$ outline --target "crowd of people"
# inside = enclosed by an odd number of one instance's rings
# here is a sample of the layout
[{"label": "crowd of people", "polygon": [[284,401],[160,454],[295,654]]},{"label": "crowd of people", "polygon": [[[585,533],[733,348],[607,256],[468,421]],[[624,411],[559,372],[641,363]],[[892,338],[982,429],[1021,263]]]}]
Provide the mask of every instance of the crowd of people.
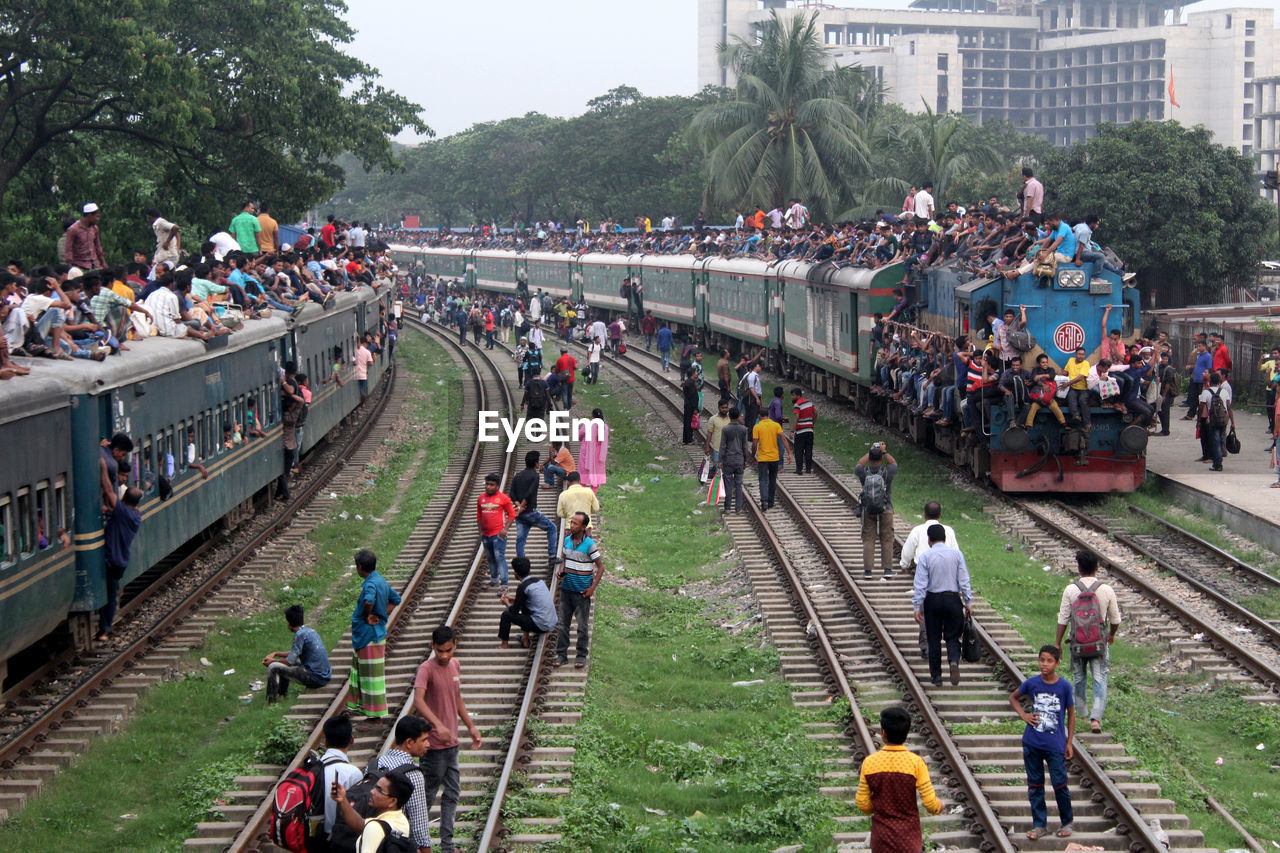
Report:
[{"label": "crowd of people", "polygon": [[130,259],[107,259],[99,231],[102,212],[95,203],[84,204],[79,218],[68,222],[52,262],[32,263],[15,258],[0,273],[0,324],[5,332],[0,343],[0,380],[29,374],[38,358],[103,360],[153,336],[207,340],[229,334],[249,321],[280,312],[288,316],[308,304],[329,305],[335,293],[392,280],[394,268],[383,247],[370,245],[367,230],[358,223],[347,225],[331,216],[324,228],[307,230],[293,245],[281,242],[278,222],[270,215],[270,205],[246,202],[225,229],[193,246],[184,246],[182,229],[152,208],[143,214],[155,239],[154,247],[134,251]]},{"label": "crowd of people", "polygon": [[678,216],[666,215],[655,226],[648,216],[636,215],[633,226],[625,227],[611,219],[595,224],[580,218],[569,226],[559,221],[513,222],[509,229],[492,222],[461,231],[449,228],[384,230],[381,237],[391,243],[421,247],[581,253],[664,254],[756,258],[774,262],[788,259],[873,269],[902,261],[905,285],[929,267],[952,263],[974,275],[1012,277],[1030,272],[1047,274],[1060,263],[1125,275],[1121,264],[1093,240],[1100,223],[1098,216],[1086,213],[1066,221],[1063,214],[1043,211],[1044,189],[1030,168],[1025,168],[1015,207],[1004,206],[996,196],[966,206],[952,200],[936,208],[931,180],[911,189],[898,212],[879,210],[869,220],[815,223],[801,199],[752,212],[736,211],[732,225],[709,227],[701,212],[687,228]]}]

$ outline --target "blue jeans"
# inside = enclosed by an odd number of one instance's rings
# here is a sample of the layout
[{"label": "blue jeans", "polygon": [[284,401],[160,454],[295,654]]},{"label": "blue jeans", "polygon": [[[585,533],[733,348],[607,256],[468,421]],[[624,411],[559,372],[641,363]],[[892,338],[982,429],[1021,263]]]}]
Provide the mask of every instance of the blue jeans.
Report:
[{"label": "blue jeans", "polygon": [[645,334],[645,343],[646,351],[651,351],[654,342],[655,334]]},{"label": "blue jeans", "polygon": [[760,493],[761,508],[771,507],[774,503],[776,488],[777,477],[781,462],[776,461],[758,461],[758,474]]},{"label": "blue jeans", "polygon": [[544,465],[543,474],[544,482],[550,486],[555,486],[557,478],[562,479],[568,474],[565,469],[552,463],[548,463]]},{"label": "blue jeans", "polygon": [[671,349],[664,350],[660,349],[659,353],[661,360],[663,372],[666,372],[669,366],[671,359]]},{"label": "blue jeans", "polygon": [[525,546],[530,529],[536,527],[545,531],[547,535],[548,555],[552,558],[556,557],[557,547],[557,526],[537,510],[533,509],[524,511],[515,519],[517,535],[516,542],[517,556],[525,557]]},{"label": "blue jeans", "polygon": [[1222,468],[1223,456],[1223,446],[1224,432],[1223,428],[1209,427],[1209,438],[1211,451],[1212,465],[1213,469],[1218,469]]},{"label": "blue jeans", "polygon": [[561,390],[563,397],[564,408],[566,411],[571,408],[573,398],[574,382],[561,382]]},{"label": "blue jeans", "polygon": [[1095,268],[1099,267],[1104,270],[1116,274],[1121,274],[1122,270],[1107,261],[1102,253],[1088,250],[1081,252],[1079,257],[1083,262],[1095,264]]},{"label": "blue jeans", "polygon": [[1101,721],[1105,712],[1109,666],[1109,645],[1104,645],[1104,655],[1091,658],[1078,658],[1073,654],[1071,658],[1071,669],[1073,689],[1078,713],[1085,705],[1086,675],[1092,681],[1092,701],[1090,707],[1089,719]]},{"label": "blue jeans", "polygon": [[1044,788],[1044,767],[1047,763],[1062,825],[1066,826],[1073,822],[1073,813],[1071,797],[1067,784],[1067,774],[1064,754],[1042,750],[1023,743],[1024,763],[1028,784],[1028,794],[1034,826],[1041,827],[1047,826],[1047,812]]},{"label": "blue jeans", "polygon": [[495,535],[493,536],[482,536],[482,542],[489,568],[489,576],[491,581],[496,581],[502,586],[508,586],[508,566],[505,558],[506,542],[505,537]]}]

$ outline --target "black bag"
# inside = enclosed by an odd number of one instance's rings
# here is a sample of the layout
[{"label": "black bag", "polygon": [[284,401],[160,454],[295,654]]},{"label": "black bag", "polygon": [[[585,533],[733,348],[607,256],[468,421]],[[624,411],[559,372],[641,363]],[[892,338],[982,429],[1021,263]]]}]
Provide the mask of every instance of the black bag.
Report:
[{"label": "black bag", "polygon": [[976,663],[981,660],[982,648],[974,622],[971,615],[966,614],[961,640],[962,652],[962,658],[968,663]]},{"label": "black bag", "polygon": [[921,660],[928,661],[928,648],[926,632],[923,626],[919,628],[918,639],[919,651]]},{"label": "black bag", "polygon": [[410,837],[395,834],[389,823],[379,819],[377,823],[381,824],[385,834],[384,838],[378,847],[376,853],[416,853],[417,847]]},{"label": "black bag", "polygon": [[[368,817],[371,811],[370,796],[374,787],[383,774],[378,768],[378,756],[374,755],[370,760],[360,781],[346,790],[346,798],[360,817]],[[343,820],[339,819],[335,821],[330,838],[331,849],[345,853],[354,853],[361,832],[351,829]]]},{"label": "black bag", "polygon": [[1019,329],[1007,332],[1006,339],[1009,345],[1020,352],[1025,353],[1030,351],[1036,347],[1037,343],[1035,338],[1025,329]]},{"label": "black bag", "polygon": [[1230,431],[1226,436],[1224,440],[1224,448],[1231,454],[1239,454],[1241,450],[1241,443],[1233,426]]}]

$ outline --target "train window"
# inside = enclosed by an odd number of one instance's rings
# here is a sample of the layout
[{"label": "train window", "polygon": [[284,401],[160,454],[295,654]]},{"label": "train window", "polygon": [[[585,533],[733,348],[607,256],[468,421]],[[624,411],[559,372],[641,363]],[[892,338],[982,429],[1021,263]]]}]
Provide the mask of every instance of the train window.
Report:
[{"label": "train window", "polygon": [[12,499],[8,494],[0,495],[0,566],[10,566],[16,561],[16,538],[14,526]]},{"label": "train window", "polygon": [[17,493],[16,530],[16,545],[17,553],[21,556],[29,555],[35,551],[35,545],[33,531],[33,516],[30,489],[24,487]]},{"label": "train window", "polygon": [[66,489],[66,474],[60,474],[55,478],[53,496],[52,515],[55,533],[59,530],[69,530],[69,520],[67,516]]},{"label": "train window", "polygon": [[51,547],[54,537],[54,529],[51,519],[49,500],[49,484],[47,480],[37,484],[35,494],[36,548],[42,550]]}]

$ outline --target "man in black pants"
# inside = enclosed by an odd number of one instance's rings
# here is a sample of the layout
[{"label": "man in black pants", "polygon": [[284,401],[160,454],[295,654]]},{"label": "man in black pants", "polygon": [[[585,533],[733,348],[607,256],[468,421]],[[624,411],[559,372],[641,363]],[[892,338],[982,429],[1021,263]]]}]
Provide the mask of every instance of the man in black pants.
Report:
[{"label": "man in black pants", "polygon": [[813,468],[814,425],[816,414],[816,408],[812,402],[804,398],[800,388],[793,388],[791,393],[795,418],[792,436],[795,452],[797,474],[812,473]]},{"label": "man in black pants", "polygon": [[531,642],[530,632],[547,633],[556,627],[558,620],[551,592],[540,578],[530,577],[531,563],[527,557],[517,557],[511,561],[511,568],[519,582],[514,596],[502,595],[501,600],[506,609],[501,613],[498,634],[501,648],[508,648],[511,626],[515,624],[522,628],[524,633],[520,644],[527,648]]},{"label": "man in black pants", "polygon": [[931,682],[936,686],[941,685],[941,642],[946,639],[951,685],[959,684],[960,642],[966,612],[971,613],[972,594],[967,566],[962,553],[957,549],[945,544],[946,532],[942,524],[933,524],[926,530],[930,548],[918,557],[912,597],[915,621],[924,626],[927,640]]}]

